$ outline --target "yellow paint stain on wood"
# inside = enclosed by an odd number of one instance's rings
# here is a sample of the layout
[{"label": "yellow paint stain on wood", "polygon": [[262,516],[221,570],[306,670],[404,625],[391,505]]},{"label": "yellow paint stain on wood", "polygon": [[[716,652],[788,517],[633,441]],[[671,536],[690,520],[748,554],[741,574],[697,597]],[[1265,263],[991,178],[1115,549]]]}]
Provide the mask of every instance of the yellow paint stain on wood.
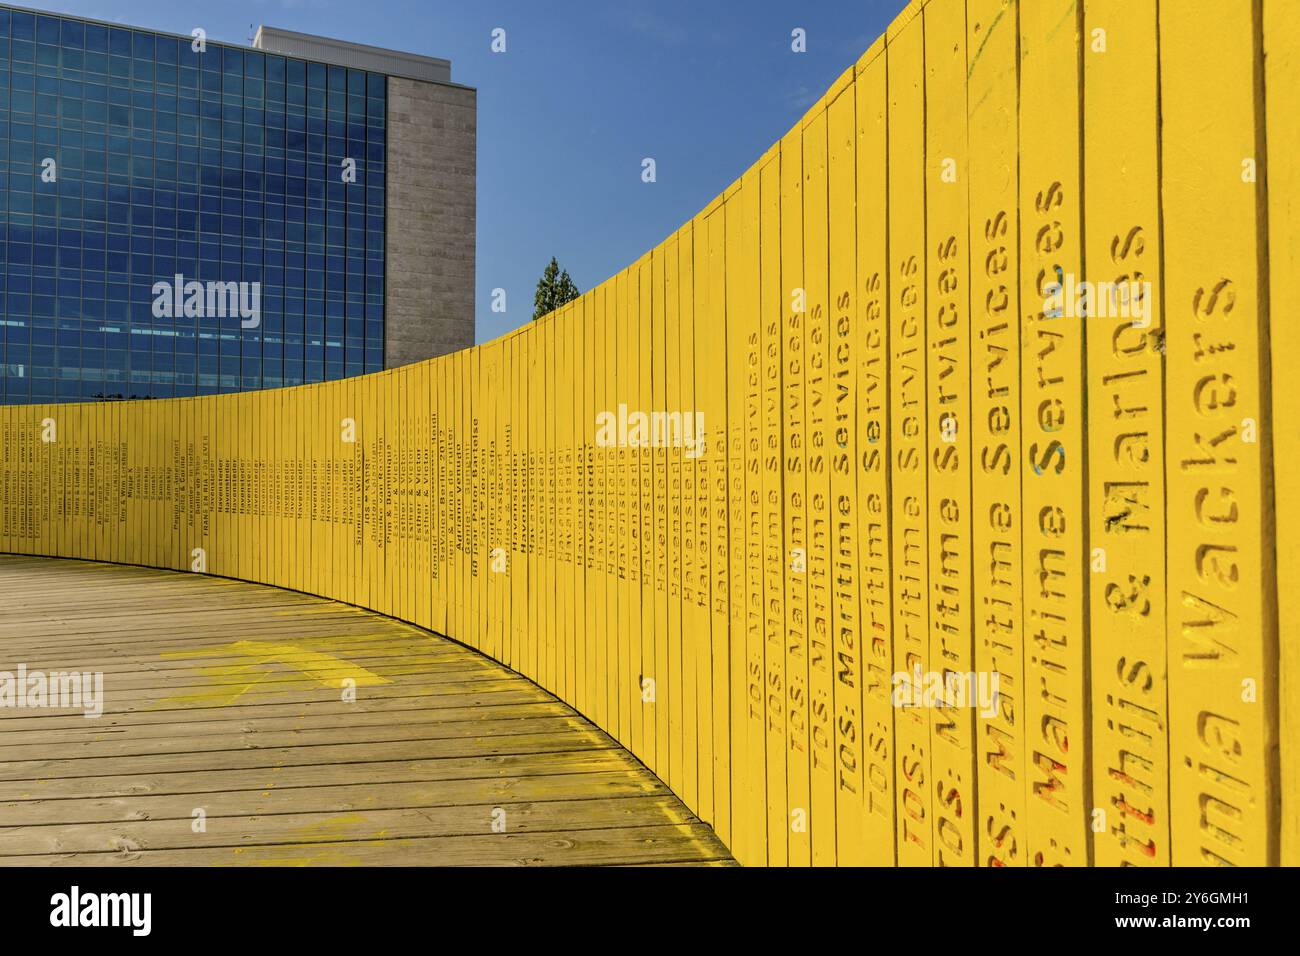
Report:
[{"label": "yellow paint stain on wood", "polygon": [[319,651],[311,650],[299,645],[249,640],[239,640],[219,647],[166,652],[159,656],[165,659],[180,659],[212,656],[223,652],[237,654],[251,659],[249,663],[200,668],[200,672],[215,679],[231,676],[242,676],[253,670],[260,672],[275,669],[267,665],[276,665],[303,674],[323,686],[337,688],[348,686],[363,687],[391,683],[388,679],[347,660]]}]

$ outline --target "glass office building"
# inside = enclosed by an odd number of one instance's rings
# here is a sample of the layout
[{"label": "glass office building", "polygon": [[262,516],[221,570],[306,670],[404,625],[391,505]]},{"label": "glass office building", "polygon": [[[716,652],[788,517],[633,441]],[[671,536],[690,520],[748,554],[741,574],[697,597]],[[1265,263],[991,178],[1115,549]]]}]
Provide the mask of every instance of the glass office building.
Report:
[{"label": "glass office building", "polygon": [[300,384],[374,371],[384,368],[386,252],[386,74],[236,46],[0,6],[0,297],[0,399],[7,403],[182,396]]}]

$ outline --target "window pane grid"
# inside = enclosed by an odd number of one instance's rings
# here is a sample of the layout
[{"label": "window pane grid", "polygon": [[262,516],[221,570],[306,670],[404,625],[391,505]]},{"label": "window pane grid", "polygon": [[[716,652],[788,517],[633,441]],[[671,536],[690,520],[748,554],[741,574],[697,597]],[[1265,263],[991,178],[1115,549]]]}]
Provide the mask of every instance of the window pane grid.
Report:
[{"label": "window pane grid", "polygon": [[[0,236],[6,256],[0,283],[5,309],[0,324],[0,400],[11,402],[80,400],[101,397],[165,397],[297,384],[382,368],[386,79],[382,75],[213,44],[200,54],[183,38],[17,11],[0,11]],[[221,317],[187,311],[190,281],[202,283],[198,300],[205,310],[214,283],[235,291],[236,306],[258,305],[258,326],[241,327],[240,314]],[[179,277],[181,294],[160,294]]]}]

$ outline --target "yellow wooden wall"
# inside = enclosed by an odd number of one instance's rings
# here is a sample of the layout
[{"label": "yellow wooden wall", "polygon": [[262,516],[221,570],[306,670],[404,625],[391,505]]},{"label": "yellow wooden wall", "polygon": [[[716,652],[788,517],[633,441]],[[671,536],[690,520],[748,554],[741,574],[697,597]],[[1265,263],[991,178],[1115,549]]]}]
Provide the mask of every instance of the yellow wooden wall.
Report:
[{"label": "yellow wooden wall", "polygon": [[[1148,865],[1300,863],[1297,794],[1300,434],[1295,423],[1300,300],[1300,23],[1289,0],[931,0],[914,3],[796,125],[716,200],[640,260],[553,315],[469,351],[362,378],[279,391],[158,402],[0,408],[0,551],[126,562],[243,578],[348,601],[445,633],[513,667],[578,708],[643,760],[748,864]],[[956,707],[897,708],[890,697],[894,671],[997,671],[1002,695],[992,717]],[[1063,278],[1149,282],[1150,325],[1125,317],[1056,315],[1044,304],[1047,283]],[[596,416],[620,409],[704,414],[705,447],[599,447]]]}]

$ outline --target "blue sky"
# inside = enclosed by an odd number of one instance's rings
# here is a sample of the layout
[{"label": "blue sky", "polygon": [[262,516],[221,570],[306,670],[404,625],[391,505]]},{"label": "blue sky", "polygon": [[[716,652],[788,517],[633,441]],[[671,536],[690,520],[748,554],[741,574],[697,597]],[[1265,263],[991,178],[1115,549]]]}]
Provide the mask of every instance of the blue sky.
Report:
[{"label": "blue sky", "polygon": [[[713,198],[782,134],[867,47],[905,5],[905,0],[382,0],[45,0],[24,5],[184,34],[201,25],[213,40],[246,43],[258,23],[452,59],[452,80],[478,88],[477,339],[486,341],[530,320],[535,282],[554,254],[584,292],[641,255]],[[491,291],[498,286],[507,292],[507,313],[491,312]],[[656,159],[657,183],[641,182],[642,158]],[[496,55],[490,49],[492,30],[506,30],[507,51]],[[791,30],[806,30],[807,53],[791,52]]]}]

